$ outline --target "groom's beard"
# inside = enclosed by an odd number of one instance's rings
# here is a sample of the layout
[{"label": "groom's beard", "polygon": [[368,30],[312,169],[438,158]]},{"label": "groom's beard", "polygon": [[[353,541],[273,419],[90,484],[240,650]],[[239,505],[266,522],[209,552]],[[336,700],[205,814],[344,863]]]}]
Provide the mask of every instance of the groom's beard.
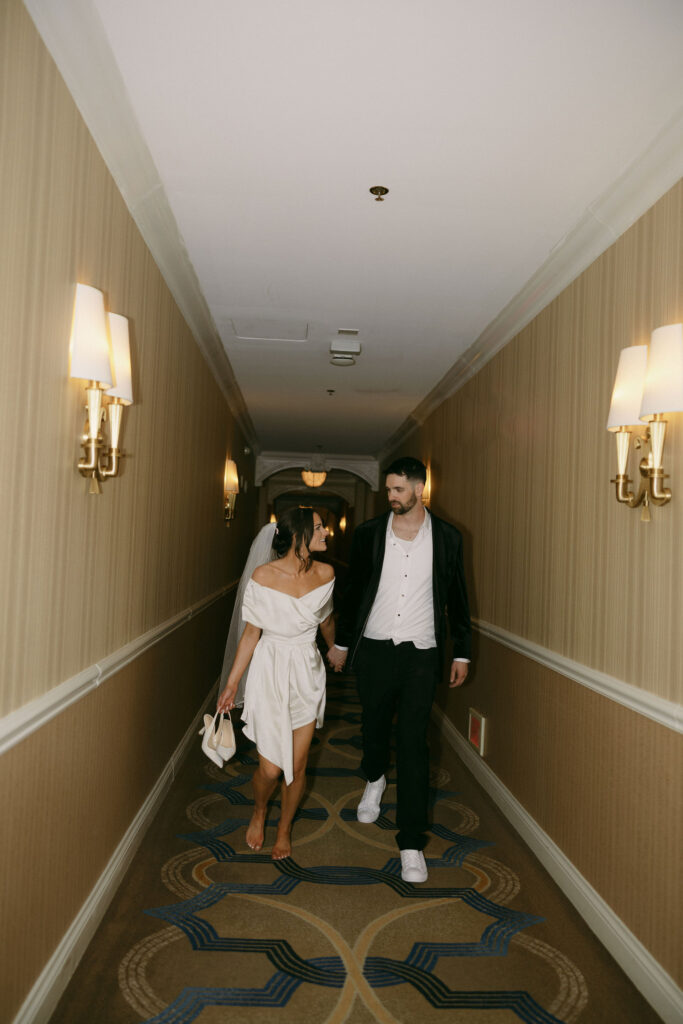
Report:
[{"label": "groom's beard", "polygon": [[390,503],[391,508],[395,515],[403,515],[410,511],[417,503],[417,497],[414,493],[404,504],[396,500],[391,502]]}]

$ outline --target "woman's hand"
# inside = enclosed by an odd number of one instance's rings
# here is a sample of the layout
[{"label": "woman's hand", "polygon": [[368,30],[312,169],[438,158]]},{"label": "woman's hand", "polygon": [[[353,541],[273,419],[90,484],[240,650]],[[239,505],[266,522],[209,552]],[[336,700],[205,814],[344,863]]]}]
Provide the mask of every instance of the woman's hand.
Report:
[{"label": "woman's hand", "polygon": [[227,685],[218,698],[217,705],[217,711],[223,713],[230,711],[234,708],[234,699],[236,695],[237,685],[233,686]]}]

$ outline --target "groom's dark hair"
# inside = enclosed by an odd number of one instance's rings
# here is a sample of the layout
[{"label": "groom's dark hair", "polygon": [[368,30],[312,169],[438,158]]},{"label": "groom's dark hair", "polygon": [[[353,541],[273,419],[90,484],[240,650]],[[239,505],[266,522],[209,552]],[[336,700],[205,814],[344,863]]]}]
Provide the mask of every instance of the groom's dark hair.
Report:
[{"label": "groom's dark hair", "polygon": [[427,472],[426,467],[421,461],[412,457],[402,457],[393,461],[389,467],[384,470],[385,477],[390,474],[404,476],[409,480],[420,481],[424,484],[426,481]]}]

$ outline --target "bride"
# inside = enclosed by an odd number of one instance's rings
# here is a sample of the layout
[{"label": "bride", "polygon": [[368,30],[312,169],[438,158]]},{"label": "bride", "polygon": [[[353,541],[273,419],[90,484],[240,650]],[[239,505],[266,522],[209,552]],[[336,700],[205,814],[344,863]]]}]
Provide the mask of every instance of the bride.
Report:
[{"label": "bride", "polygon": [[[332,614],[333,568],[328,564],[315,561],[312,555],[326,550],[328,532],[317,512],[301,507],[288,510],[274,527],[264,527],[254,543],[245,571],[243,595],[237,594],[236,607],[245,623],[240,640],[236,643],[240,625],[239,613],[233,615],[224,664],[225,686],[218,698],[217,710],[225,713],[243,701],[244,734],[256,744],[259,762],[253,777],[254,810],[245,835],[248,846],[255,851],[263,847],[267,806],[282,772],[281,812],[271,857],[276,860],[291,856],[291,824],[305,787],[307,757],[315,729],[322,726],[325,704],[325,667],[315,642],[318,626],[328,647],[334,644],[334,625]],[[271,536],[274,560],[257,564]]]}]

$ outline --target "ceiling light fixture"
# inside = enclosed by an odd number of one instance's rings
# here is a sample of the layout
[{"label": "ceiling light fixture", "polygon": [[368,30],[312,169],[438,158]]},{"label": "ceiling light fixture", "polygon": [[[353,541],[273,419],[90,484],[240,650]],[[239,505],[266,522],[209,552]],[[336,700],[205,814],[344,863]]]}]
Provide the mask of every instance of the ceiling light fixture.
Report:
[{"label": "ceiling light fixture", "polygon": [[375,196],[375,202],[384,202],[384,196],[388,194],[389,189],[383,186],[374,186],[369,189],[370,193]]},{"label": "ceiling light fixture", "polygon": [[320,487],[325,482],[327,474],[325,471],[318,472],[311,470],[301,470],[301,476],[303,481],[307,487],[314,488]]},{"label": "ceiling light fixture", "polygon": [[321,446],[318,445],[316,454],[306,467],[301,472],[302,479],[305,485],[310,488],[318,488],[325,482],[327,475],[321,455]]}]

